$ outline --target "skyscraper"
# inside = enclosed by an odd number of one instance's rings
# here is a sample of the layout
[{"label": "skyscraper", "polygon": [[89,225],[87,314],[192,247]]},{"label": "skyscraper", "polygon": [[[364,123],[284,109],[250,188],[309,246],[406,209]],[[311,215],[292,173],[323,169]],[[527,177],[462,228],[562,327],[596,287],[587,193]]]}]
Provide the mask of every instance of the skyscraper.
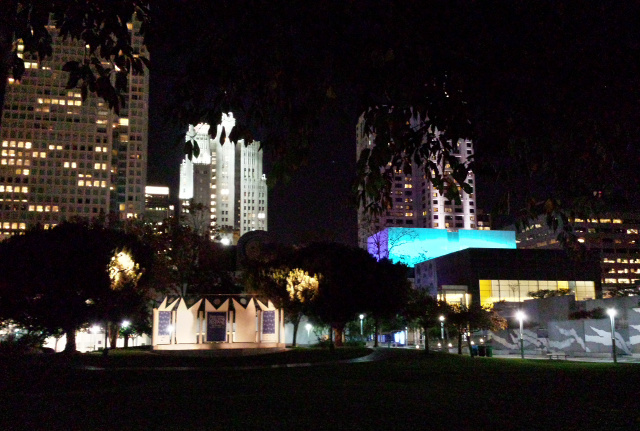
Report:
[{"label": "skyscraper", "polygon": [[[235,125],[233,114],[222,114],[222,121],[217,127],[215,137],[211,137],[209,124],[190,126],[185,139],[189,141],[196,140],[200,149],[199,155],[191,160],[185,157],[180,168],[180,188],[179,195],[182,216],[199,232],[210,231],[213,239],[215,230],[221,234],[222,240],[235,243],[238,237],[249,231],[258,230],[267,230],[267,191],[266,178],[263,173],[262,154],[258,141],[248,145],[242,140],[231,142],[228,137]],[[223,129],[225,138],[220,142]]]},{"label": "skyscraper", "polygon": [[[468,194],[460,190],[461,201],[459,205],[449,200],[435,188],[424,175],[424,166],[418,167],[414,162],[412,168],[412,174],[408,174],[399,169],[395,169],[391,191],[393,206],[377,217],[372,216],[360,208],[358,212],[358,238],[359,246],[366,249],[368,237],[389,227],[420,228],[431,228],[452,230],[465,229],[477,229],[475,197],[475,175],[470,171],[466,181],[474,188],[474,193]],[[373,136],[364,129],[364,117],[361,117],[356,127],[357,151],[358,158],[364,149],[373,145]],[[453,153],[461,163],[467,162],[473,155],[473,142],[467,139],[460,139],[454,148]],[[451,172],[450,165],[445,165],[442,169],[445,175]]]},{"label": "skyscraper", "polygon": [[[80,89],[66,89],[68,74],[61,69],[67,61],[84,61],[86,47],[83,43],[57,37],[57,30],[51,25],[49,29],[53,39],[53,56],[41,61],[27,53],[23,53],[26,71],[22,80],[18,82],[10,78],[7,87],[1,127],[0,186],[0,238],[23,231],[29,227],[40,223],[45,229],[74,217],[92,218],[113,213],[122,218],[134,218],[142,215],[144,208],[144,191],[146,179],[149,75],[129,75],[129,90],[125,97],[125,104],[117,116],[100,97],[90,97],[82,101]],[[137,32],[137,24],[129,24],[134,51],[138,54],[148,56]]]}]

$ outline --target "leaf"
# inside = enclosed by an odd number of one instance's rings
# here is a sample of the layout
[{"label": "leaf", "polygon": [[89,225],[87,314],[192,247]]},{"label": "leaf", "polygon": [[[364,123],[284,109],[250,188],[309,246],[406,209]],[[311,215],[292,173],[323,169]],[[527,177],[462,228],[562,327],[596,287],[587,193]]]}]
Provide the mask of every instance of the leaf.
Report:
[{"label": "leaf", "polygon": [[196,158],[198,158],[200,154],[200,149],[198,144],[197,141],[194,140],[193,147],[193,156]]},{"label": "leaf", "polygon": [[14,52],[13,68],[12,69],[13,78],[18,81],[21,79],[24,74],[25,70],[24,61],[16,55],[18,54]]},{"label": "leaf", "polygon": [[86,81],[83,81],[81,88],[81,98],[83,102],[86,101],[88,94],[88,85]]},{"label": "leaf", "polygon": [[221,133],[219,141],[222,146],[225,142],[226,134],[226,128],[222,127]]},{"label": "leaf", "polygon": [[80,67],[80,63],[77,61],[68,61],[63,65],[62,70],[66,72],[73,73],[78,71]]}]

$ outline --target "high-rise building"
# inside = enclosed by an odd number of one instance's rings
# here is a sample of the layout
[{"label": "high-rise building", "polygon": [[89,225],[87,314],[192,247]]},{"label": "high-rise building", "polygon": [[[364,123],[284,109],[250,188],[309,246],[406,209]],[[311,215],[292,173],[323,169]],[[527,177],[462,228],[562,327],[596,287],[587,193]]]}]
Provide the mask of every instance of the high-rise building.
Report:
[{"label": "high-rise building", "polygon": [[[395,170],[391,189],[392,207],[385,210],[380,216],[374,217],[367,213],[361,207],[358,212],[358,239],[360,247],[367,249],[367,238],[389,227],[408,227],[446,229],[453,231],[460,229],[477,229],[475,195],[475,191],[469,195],[460,189],[461,201],[459,205],[449,200],[434,187],[424,174],[424,165],[418,166],[414,162],[412,168],[412,174],[405,173],[400,168]],[[364,149],[372,146],[374,137],[364,129],[364,117],[361,117],[356,127],[357,145],[357,159]],[[472,141],[465,139],[460,139],[454,147],[453,153],[461,163],[467,162],[473,155],[473,146]],[[475,189],[475,173],[470,172],[466,181]],[[448,164],[443,166],[441,171],[446,175],[452,171]]]},{"label": "high-rise building", "polygon": [[[89,218],[116,213],[121,218],[133,218],[141,216],[144,210],[144,189],[146,180],[149,74],[129,75],[129,86],[120,115],[116,115],[100,97],[90,97],[82,101],[80,89],[66,89],[68,74],[61,69],[67,61],[84,61],[86,50],[84,43],[58,37],[56,29],[50,25],[49,30],[53,39],[53,55],[42,61],[18,48],[25,63],[26,70],[21,82],[9,78],[3,110],[1,128],[0,185],[0,238],[17,233],[37,224],[47,228],[74,217]],[[136,24],[129,24],[134,52],[147,56]]]},{"label": "high-rise building", "polygon": [[[597,252],[600,256],[600,261],[603,291],[615,289],[622,289],[638,285],[640,281],[640,214],[636,213],[611,212],[588,218],[582,218],[576,217],[570,220],[578,242],[584,245],[585,249]],[[557,241],[558,232],[548,227],[543,216],[522,230],[516,233],[517,248],[562,249],[562,244]]]},{"label": "high-rise building", "polygon": [[145,207],[144,218],[145,222],[155,224],[161,224],[170,218],[174,216],[175,208],[170,199],[169,187],[163,186],[151,186],[147,185],[145,188]]},{"label": "high-rise building", "polygon": [[[267,230],[267,192],[266,177],[263,173],[262,153],[258,141],[246,145],[243,139],[232,143],[228,137],[236,123],[233,114],[222,114],[222,121],[217,127],[215,137],[211,137],[209,124],[190,125],[185,140],[196,141],[200,150],[199,155],[191,160],[185,157],[180,168],[180,184],[179,197],[181,205],[181,216],[199,232],[209,231],[213,239],[218,234],[225,241],[236,243],[239,237],[247,232],[257,230]],[[219,141],[223,133],[225,137],[223,142]]]}]

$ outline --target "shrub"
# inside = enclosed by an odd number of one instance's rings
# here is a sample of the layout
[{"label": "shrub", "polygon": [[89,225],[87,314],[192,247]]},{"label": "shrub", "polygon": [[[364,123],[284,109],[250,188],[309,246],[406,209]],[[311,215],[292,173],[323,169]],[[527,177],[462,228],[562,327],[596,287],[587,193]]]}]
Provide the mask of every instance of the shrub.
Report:
[{"label": "shrub", "polygon": [[19,355],[33,353],[37,353],[42,351],[42,346],[44,342],[44,338],[41,334],[33,333],[17,334],[11,333],[0,341],[0,355]]}]

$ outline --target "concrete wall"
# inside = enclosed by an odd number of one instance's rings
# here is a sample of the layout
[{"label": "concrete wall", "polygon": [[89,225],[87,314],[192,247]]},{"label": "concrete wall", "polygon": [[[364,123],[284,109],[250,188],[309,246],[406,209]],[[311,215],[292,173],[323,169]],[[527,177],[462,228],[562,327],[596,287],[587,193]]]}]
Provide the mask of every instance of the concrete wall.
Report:
[{"label": "concrete wall", "polygon": [[[523,331],[524,346],[527,353],[564,352],[574,356],[605,356],[611,354],[611,331],[610,318],[600,319],[564,320],[543,322],[548,334],[548,338],[539,338],[538,328],[528,328]],[[610,301],[609,305],[615,302],[620,318],[615,320],[615,333],[616,345],[618,354],[625,355],[640,354],[640,309],[637,305],[638,297],[634,297],[635,301],[624,298],[618,302]],[[489,332],[488,338],[496,351],[519,352],[518,338],[519,332],[518,328],[495,332]],[[624,304],[633,304],[637,306],[625,309],[618,307]]]}]

